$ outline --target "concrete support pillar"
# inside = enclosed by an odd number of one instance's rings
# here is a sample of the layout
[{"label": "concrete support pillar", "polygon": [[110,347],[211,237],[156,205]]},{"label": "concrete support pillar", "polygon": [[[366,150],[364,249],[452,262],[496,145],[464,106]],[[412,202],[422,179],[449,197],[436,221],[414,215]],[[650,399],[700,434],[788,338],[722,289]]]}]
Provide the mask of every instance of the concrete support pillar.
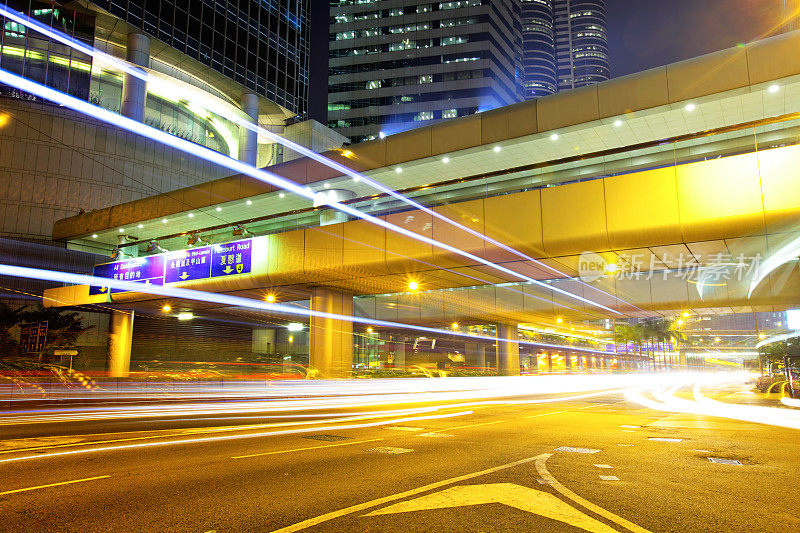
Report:
[{"label": "concrete support pillar", "polygon": [[111,314],[109,325],[109,331],[110,339],[107,365],[110,377],[126,377],[129,375],[131,354],[134,312],[116,311]]},{"label": "concrete support pillar", "polygon": [[[352,370],[353,341],[352,326],[353,321],[311,316],[309,334],[309,367],[316,370],[321,378],[341,378],[348,377]],[[353,312],[353,296],[338,290],[320,287],[316,287],[312,291],[310,302],[311,310],[327,313],[352,316]]]},{"label": "concrete support pillar", "polygon": [[[121,111],[122,115],[140,122],[144,122],[146,95],[146,82],[127,73],[123,73],[123,81]],[[138,33],[130,33],[127,37],[126,57],[129,62],[144,67],[149,67],[150,61],[150,39],[145,35]]]},{"label": "concrete support pillar", "polygon": [[275,329],[265,328],[259,328],[252,331],[252,353],[265,354],[275,354],[276,338],[276,333]]},{"label": "concrete support pillar", "polygon": [[[323,206],[330,202],[340,202],[354,198],[357,195],[353,191],[342,189],[329,189],[316,194],[313,203],[314,207]],[[320,226],[346,222],[348,218],[347,214],[334,209],[329,209],[322,212],[320,216]]]},{"label": "concrete support pillar", "polygon": [[516,324],[512,325],[506,324],[497,324],[496,328],[497,334],[497,365],[499,374],[508,376],[520,374],[519,359],[518,329]]},{"label": "concrete support pillar", "polygon": [[[240,127],[239,138],[239,160],[254,166],[257,164],[258,147],[257,142],[257,133],[244,127]],[[254,124],[258,124],[259,103],[259,99],[258,95],[251,93],[246,93],[242,95],[241,106],[242,111],[250,118]]]},{"label": "concrete support pillar", "polygon": [[408,339],[404,337],[395,338],[394,349],[393,364],[396,369],[403,370],[406,364],[406,351]]}]

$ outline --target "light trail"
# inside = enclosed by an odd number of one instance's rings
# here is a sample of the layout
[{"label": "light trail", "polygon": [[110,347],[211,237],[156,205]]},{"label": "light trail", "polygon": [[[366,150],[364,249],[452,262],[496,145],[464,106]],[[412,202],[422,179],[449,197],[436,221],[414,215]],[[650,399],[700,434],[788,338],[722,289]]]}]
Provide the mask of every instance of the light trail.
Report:
[{"label": "light trail", "polygon": [[557,345],[521,340],[514,340],[450,330],[344,315],[329,313],[280,304],[217,293],[211,293],[189,289],[131,282],[78,274],[0,264],[0,275],[60,282],[69,284],[80,285],[106,286],[127,291],[144,293],[175,298],[215,303],[230,306],[237,306],[304,317],[312,316],[385,327],[408,329],[441,335],[454,336],[478,340],[487,340],[493,342],[506,342],[583,352],[616,355],[616,353],[597,349]]},{"label": "light trail", "polygon": [[[218,387],[192,387],[190,391],[204,393],[212,397],[213,401],[204,401],[192,396],[179,396],[175,399],[195,399],[190,403],[164,402],[158,404],[73,407],[61,407],[5,413],[0,419],[0,425],[123,419],[145,419],[198,417],[194,420],[214,419],[227,414],[236,415],[260,413],[278,418],[291,418],[290,413],[358,409],[357,416],[394,416],[426,413],[442,409],[505,405],[529,405],[565,402],[618,393],[637,384],[661,380],[660,376],[638,375],[559,375],[554,376],[455,378],[426,380],[418,379],[383,379],[348,381],[326,381],[282,383],[274,388],[255,388],[249,383],[226,386],[231,396],[220,396]],[[102,401],[115,398],[116,393],[99,391],[84,394],[82,398],[88,401]],[[406,409],[378,410],[384,406],[407,405]],[[124,399],[129,391],[124,388],[119,395]],[[337,417],[334,412],[319,416]],[[299,423],[315,423],[312,419]],[[355,416],[343,412],[340,416]],[[435,405],[413,406],[427,403]]]},{"label": "light trail", "polygon": [[[344,165],[285,138],[235,114],[220,106],[216,106],[213,101],[207,101],[208,109],[220,116],[259,135],[263,135],[280,144],[309,158],[321,163],[350,177],[355,181],[360,181],[436,218],[491,244],[567,279],[573,279],[565,273],[516,249],[456,221],[405,196],[375,180]],[[0,5],[0,14],[83,53],[104,64],[110,65],[145,82],[158,85],[168,85],[164,80],[150,76],[148,72],[129,63],[79,41],[65,34],[47,26],[23,14]],[[544,285],[538,282],[540,285],[567,296],[611,312],[622,314],[593,301],[563,290]],[[580,284],[640,311],[643,310],[611,294],[591,286],[578,279],[574,279]],[[537,283],[537,280],[508,269],[503,271],[529,282]],[[488,266],[496,268],[500,266],[489,261],[481,261]],[[335,207],[342,204],[325,202],[328,206]],[[474,260],[477,256],[464,256]],[[317,194],[312,194],[311,199],[315,199]]]},{"label": "light trail", "polygon": [[359,424],[348,424],[336,426],[328,426],[254,433],[249,434],[216,436],[160,442],[153,442],[74,450],[29,456],[0,459],[0,463],[8,463],[33,460],[49,459],[49,458],[101,452],[125,450],[163,446],[191,445],[192,444],[266,437],[312,433],[318,431],[331,431],[370,428],[384,425],[436,419],[452,418],[472,414],[472,410],[447,414],[393,419],[383,421]]},{"label": "light trail", "polygon": [[628,400],[654,410],[716,417],[794,429],[800,429],[800,412],[774,407],[770,407],[725,403],[714,400],[702,394],[702,387],[710,385],[716,386],[734,383],[740,383],[745,379],[741,373],[734,379],[730,374],[715,376],[702,376],[694,382],[692,395],[694,401],[676,397],[676,392],[685,386],[685,383],[673,383],[669,386],[663,386],[650,389],[655,400],[650,400],[643,395],[648,387],[639,387],[625,391],[625,396]]}]

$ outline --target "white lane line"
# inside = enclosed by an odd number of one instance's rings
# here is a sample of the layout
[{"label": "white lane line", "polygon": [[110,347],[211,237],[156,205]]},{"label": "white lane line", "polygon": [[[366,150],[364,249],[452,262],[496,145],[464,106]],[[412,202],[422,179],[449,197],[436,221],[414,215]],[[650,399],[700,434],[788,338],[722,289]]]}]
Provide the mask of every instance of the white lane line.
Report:
[{"label": "white lane line", "polygon": [[427,428],[424,428],[414,427],[398,426],[387,426],[382,429],[389,430],[403,431],[412,432],[422,431]]},{"label": "white lane line", "polygon": [[653,437],[649,437],[648,440],[658,442],[682,442],[683,440],[684,439],[676,438],[669,438]]},{"label": "white lane line", "polygon": [[564,496],[596,514],[621,526],[635,533],[650,533],[649,531],[581,497],[556,480],[549,472],[546,467],[546,460],[553,455],[549,454],[543,454],[536,459],[535,465],[539,475],[543,478],[549,481],[552,487]]},{"label": "white lane line", "polygon": [[603,450],[597,449],[585,448],[575,447],[561,446],[563,447],[556,448],[555,451],[584,454],[594,454],[598,453]]},{"label": "white lane line", "polygon": [[604,481],[619,481],[619,479],[617,476],[609,475],[600,475],[599,478]]},{"label": "white lane line", "polygon": [[613,467],[609,465],[605,464],[594,464],[593,466],[597,467],[595,468],[608,469],[612,469]]},{"label": "white lane line", "polygon": [[422,433],[417,435],[418,437],[422,437],[439,438],[451,437],[454,435],[441,433],[431,432],[427,432],[429,433]]}]

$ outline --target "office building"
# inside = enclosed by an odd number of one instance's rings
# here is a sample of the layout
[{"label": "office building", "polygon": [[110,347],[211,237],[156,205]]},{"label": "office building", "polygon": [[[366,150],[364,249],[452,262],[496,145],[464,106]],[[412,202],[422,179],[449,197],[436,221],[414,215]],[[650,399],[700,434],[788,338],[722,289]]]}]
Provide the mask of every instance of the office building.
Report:
[{"label": "office building", "polygon": [[521,7],[525,77],[524,82],[525,98],[534,98],[607,80],[610,76],[610,58],[608,48],[607,29],[604,0],[522,0]]},{"label": "office building", "polygon": [[464,0],[447,2],[380,0],[331,0],[330,11],[328,125],[356,142],[486,110],[520,101],[522,97],[522,43],[518,2],[513,0]]}]

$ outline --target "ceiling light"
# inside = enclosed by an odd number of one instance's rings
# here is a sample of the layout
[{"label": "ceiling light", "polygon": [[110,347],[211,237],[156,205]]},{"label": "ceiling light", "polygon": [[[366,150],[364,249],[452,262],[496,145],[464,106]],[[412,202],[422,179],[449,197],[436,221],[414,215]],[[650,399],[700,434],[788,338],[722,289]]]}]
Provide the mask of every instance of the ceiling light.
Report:
[{"label": "ceiling light", "polygon": [[408,285],[409,290],[414,291],[416,291],[419,287],[419,286],[418,282],[414,281],[411,281]]},{"label": "ceiling light", "polygon": [[98,235],[97,234],[93,234],[92,237],[93,239],[97,239],[98,237]]},{"label": "ceiling light", "polygon": [[459,324],[456,322],[455,322],[451,324],[451,328],[454,330],[457,330],[459,328]]},{"label": "ceiling light", "polygon": [[285,193],[282,192],[278,194],[279,198],[283,198],[285,197]]},{"label": "ceiling light", "polygon": [[289,323],[286,328],[290,331],[302,331],[304,327],[302,323]]},{"label": "ceiling light", "polygon": [[323,184],[323,187],[327,189],[330,188],[330,184],[326,182],[326,183]]},{"label": "ceiling light", "polygon": [[622,120],[618,119],[614,121],[613,125],[616,127],[621,127],[623,123]]},{"label": "ceiling light", "polygon": [[352,157],[353,153],[352,151],[348,150],[344,150],[342,153],[343,156],[348,158]]},{"label": "ceiling light", "polygon": [[221,212],[222,210],[222,208],[218,206],[219,207],[217,207],[214,209],[218,212]]},{"label": "ceiling light", "polygon": [[775,84],[768,86],[768,91],[773,94],[778,92],[780,90],[780,86],[776,84]]},{"label": "ceiling light", "polygon": [[163,220],[162,218],[162,223],[166,224],[167,222],[168,224],[168,219],[164,218]]},{"label": "ceiling light", "polygon": [[442,162],[446,164],[450,162],[450,158],[448,157],[444,157],[443,159],[442,157]]},{"label": "ceiling light", "polygon": [[142,229],[144,227],[143,224],[139,224],[136,226],[140,229]]},{"label": "ceiling light", "polygon": [[177,315],[177,319],[182,321],[191,320],[195,317],[194,316],[193,313],[189,312],[182,312]]},{"label": "ceiling light", "polygon": [[118,231],[119,233],[123,233],[124,232],[124,228],[119,228]]},{"label": "ceiling light", "polygon": [[368,327],[366,330],[366,331],[368,334],[372,334],[374,331],[372,327]]},{"label": "ceiling light", "polygon": [[688,112],[691,112],[695,110],[696,106],[695,104],[691,103],[690,103],[685,106],[685,110]]},{"label": "ceiling light", "polygon": [[494,152],[496,153],[501,151],[501,147],[499,146],[494,146],[493,149]]},{"label": "ceiling light", "polygon": [[563,318],[559,317],[556,320],[556,322],[557,324],[561,324],[563,322]]},{"label": "ceiling light", "polygon": [[559,135],[555,133],[554,133],[550,135],[550,139],[551,141],[555,141],[559,139]]},{"label": "ceiling light", "polygon": [[194,216],[194,214],[193,213],[189,213],[187,216],[189,217],[187,218],[193,218]]},{"label": "ceiling light", "polygon": [[382,131],[378,133],[378,135],[380,139],[384,139],[386,137],[386,133]]},{"label": "ceiling light", "polygon": [[162,311],[165,312],[169,312],[172,310],[171,306],[167,304],[162,307]]},{"label": "ceiling light", "polygon": [[354,176],[352,179],[352,181],[358,183],[356,182],[360,182],[360,178],[358,176]]},{"label": "ceiling light", "polygon": [[246,203],[246,205],[252,205],[252,201],[251,200],[247,200]]},{"label": "ceiling light", "polygon": [[403,169],[400,167],[396,167],[395,170],[395,172],[399,174],[400,173],[402,173]]},{"label": "ceiling light", "polygon": [[276,298],[274,295],[270,294],[265,298],[268,303],[272,303],[275,302]]}]

